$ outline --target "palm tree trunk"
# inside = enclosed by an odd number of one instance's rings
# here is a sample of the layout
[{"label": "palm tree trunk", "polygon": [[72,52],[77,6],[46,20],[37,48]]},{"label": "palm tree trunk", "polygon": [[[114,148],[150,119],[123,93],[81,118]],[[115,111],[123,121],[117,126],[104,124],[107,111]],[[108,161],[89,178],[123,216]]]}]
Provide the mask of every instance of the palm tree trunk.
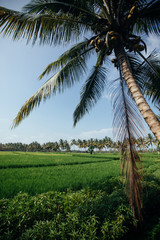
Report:
[{"label": "palm tree trunk", "polygon": [[157,118],[153,112],[150,108],[146,101],[137,84],[136,83],[131,71],[127,57],[124,49],[123,44],[119,44],[115,49],[115,54],[119,63],[120,67],[127,84],[130,91],[134,100],[136,103],[143,117],[151,130],[159,142],[160,142],[160,122]]}]

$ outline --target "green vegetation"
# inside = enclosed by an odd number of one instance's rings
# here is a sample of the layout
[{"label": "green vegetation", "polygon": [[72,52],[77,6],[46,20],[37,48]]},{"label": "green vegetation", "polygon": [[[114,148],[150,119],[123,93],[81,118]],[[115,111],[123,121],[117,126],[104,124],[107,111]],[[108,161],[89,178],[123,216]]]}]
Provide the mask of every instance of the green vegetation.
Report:
[{"label": "green vegetation", "polygon": [[[146,95],[150,98],[153,104],[159,108],[160,102],[160,55],[156,50],[152,52],[146,57],[142,52],[147,50],[147,46],[145,42],[150,33],[159,36],[160,32],[160,0],[141,0],[135,1],[121,0],[117,1],[113,0],[67,0],[63,1],[59,0],[31,0],[20,12],[0,7],[0,24],[1,32],[6,36],[12,35],[14,40],[24,39],[28,42],[33,41],[33,43],[67,46],[74,44],[71,48],[66,50],[57,60],[50,63],[40,75],[40,80],[52,72],[52,76],[24,103],[13,122],[13,127],[18,126],[23,119],[26,118],[35,107],[39,106],[42,101],[47,99],[71,87],[79,81],[83,79],[82,87],[80,93],[80,100],[73,114],[74,127],[82,117],[91,110],[102,96],[105,88],[111,94],[113,106],[113,127],[115,131],[115,138],[120,144],[122,164],[122,173],[128,184],[126,184],[130,201],[130,205],[134,216],[138,210],[139,219],[141,219],[141,195],[142,189],[141,176],[139,175],[137,166],[140,159],[136,147],[135,139],[142,137],[144,128],[141,119],[141,115],[158,141],[158,147],[160,140],[160,122],[145,99]],[[119,77],[114,80],[112,76],[108,82],[110,76],[109,71],[113,65],[117,71]],[[95,60],[92,66],[87,61],[94,56]],[[70,146],[61,144],[60,149],[64,147],[69,152]],[[51,148],[58,152],[58,145],[54,144]],[[147,145],[152,146],[152,141],[151,137]],[[30,149],[34,150],[31,145]]]},{"label": "green vegetation", "polygon": [[1,195],[0,206],[0,235],[2,240],[59,240],[81,239],[88,240],[119,240],[125,239],[131,240],[135,239],[144,240],[159,240],[160,208],[160,155],[151,153],[141,154],[144,176],[144,180],[143,207],[142,211],[143,215],[143,223],[141,228],[136,227],[137,221],[133,219],[128,200],[124,190],[120,175],[120,162],[118,153],[95,153],[91,155],[84,153],[39,153],[7,152],[0,152],[0,191]]},{"label": "green vegetation", "polygon": [[12,197],[21,191],[26,192],[33,195],[39,193],[41,193],[53,190],[57,191],[61,190],[61,191],[65,190],[69,188],[76,190],[85,187],[96,184],[104,179],[113,177],[120,176],[120,167],[119,154],[95,154],[91,157],[92,156],[87,154],[57,153],[33,153],[11,152],[2,152],[0,155],[0,170],[1,174],[0,197],[5,197],[9,198]]},{"label": "green vegetation", "polygon": [[[87,140],[85,139],[81,140],[81,139],[76,140],[72,139],[70,143],[66,140],[61,139],[57,142],[47,142],[43,144],[41,144],[37,142],[33,142],[29,144],[25,144],[20,142],[14,143],[6,143],[4,144],[0,143],[0,151],[11,151],[32,152],[68,152],[77,149],[77,150],[91,153],[94,151],[98,151],[102,152],[102,150],[104,150],[108,152],[119,152],[119,151],[122,147],[122,142],[118,141],[116,142],[112,139],[106,136],[102,139],[95,139],[91,138]],[[142,138],[142,137],[133,140],[136,146],[136,148],[141,152],[148,152],[159,151],[160,149],[160,144],[157,140],[152,134],[148,134],[147,136]]]},{"label": "green vegetation", "polygon": [[125,236],[128,231],[130,226],[134,226],[134,223],[131,211],[125,205],[126,199],[123,192],[119,190],[110,195],[106,195],[105,192],[99,191],[94,191],[89,189],[76,192],[59,193],[61,192],[51,192],[31,197],[27,194],[19,194],[10,201],[6,200],[1,201],[2,212],[1,231],[2,240],[11,239],[23,239],[27,240],[40,239],[48,240],[53,239],[59,239],[63,240],[68,239],[88,239],[92,240],[97,239],[117,239],[120,237]]}]

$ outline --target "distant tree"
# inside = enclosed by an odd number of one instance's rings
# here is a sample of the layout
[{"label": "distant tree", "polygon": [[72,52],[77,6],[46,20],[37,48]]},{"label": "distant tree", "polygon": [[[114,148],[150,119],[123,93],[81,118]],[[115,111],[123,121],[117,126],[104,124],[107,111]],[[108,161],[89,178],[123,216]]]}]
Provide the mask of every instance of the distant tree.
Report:
[{"label": "distant tree", "polygon": [[82,147],[83,149],[83,143],[81,139],[78,139],[77,141],[77,145],[81,151]]},{"label": "distant tree", "polygon": [[41,145],[37,142],[36,141],[31,143],[27,146],[27,151],[36,152],[41,151],[42,150]]},{"label": "distant tree", "polygon": [[50,152],[52,147],[52,143],[51,142],[47,142],[47,143],[42,144],[42,150],[45,152]]},{"label": "distant tree", "polygon": [[93,145],[89,145],[87,152],[88,151],[91,155],[94,151],[94,146]]},{"label": "distant tree", "polygon": [[73,148],[74,150],[76,145],[77,147],[77,141],[74,139],[72,139],[70,145],[71,147],[74,146]]},{"label": "distant tree", "polygon": [[70,146],[67,140],[64,141],[64,147],[63,145],[64,150],[68,152],[69,150],[70,152]]},{"label": "distant tree", "polygon": [[58,142],[56,142],[58,141],[54,142],[54,146],[53,147],[54,151],[59,151],[60,150]]},{"label": "distant tree", "polygon": [[4,146],[1,142],[0,144],[0,151],[2,151],[4,147]]},{"label": "distant tree", "polygon": [[146,139],[144,137],[140,137],[136,140],[136,144],[138,148],[140,151],[141,152],[145,151],[147,147],[146,144]]},{"label": "distant tree", "polygon": [[146,139],[146,143],[145,141],[147,147],[149,148],[150,146],[152,151],[153,151],[153,145],[155,145],[155,139],[153,135],[149,133],[148,134],[148,135]]},{"label": "distant tree", "polygon": [[61,139],[59,141],[59,146],[61,150],[64,150],[64,141],[65,140]]}]

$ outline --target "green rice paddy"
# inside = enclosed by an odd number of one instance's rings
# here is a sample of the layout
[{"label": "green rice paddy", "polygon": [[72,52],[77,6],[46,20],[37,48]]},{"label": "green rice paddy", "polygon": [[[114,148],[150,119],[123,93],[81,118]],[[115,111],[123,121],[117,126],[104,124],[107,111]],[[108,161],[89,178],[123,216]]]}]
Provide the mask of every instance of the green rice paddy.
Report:
[{"label": "green rice paddy", "polygon": [[[100,181],[102,182],[114,177],[120,178],[121,174],[121,165],[118,153],[96,153],[92,155],[85,153],[40,153],[18,152],[0,152],[0,198],[11,198],[20,192],[24,192],[33,195],[50,191],[65,191],[69,189],[76,190],[88,187],[96,187]],[[143,171],[156,176],[156,177],[160,178],[160,156],[157,154],[142,154]]]},{"label": "green rice paddy", "polygon": [[119,156],[116,154],[96,154],[92,156],[87,154],[76,154],[66,153],[62,154],[34,153],[10,152],[6,153],[2,152],[0,155],[0,198],[5,198],[3,197],[11,198],[19,192],[25,192],[34,195],[40,193],[51,191],[63,191],[68,189],[68,188],[76,190],[95,184],[107,178],[115,177],[116,176],[120,176],[120,165]]}]

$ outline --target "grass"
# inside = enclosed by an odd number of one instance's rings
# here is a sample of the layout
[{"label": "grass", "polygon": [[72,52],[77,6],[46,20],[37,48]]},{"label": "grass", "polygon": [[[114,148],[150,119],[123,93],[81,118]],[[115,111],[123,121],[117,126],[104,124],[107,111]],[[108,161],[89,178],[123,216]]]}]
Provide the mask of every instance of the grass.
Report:
[{"label": "grass", "polygon": [[1,183],[0,188],[0,198],[11,198],[19,192],[25,192],[33,195],[54,190],[55,191],[64,191],[68,189],[68,188],[76,190],[87,187],[93,186],[99,182],[109,178],[114,177],[120,176],[120,163],[118,154],[95,154],[92,156],[88,154],[76,154],[66,153],[62,154],[42,153],[33,153],[11,152],[2,152],[0,155],[0,179]]},{"label": "grass", "polygon": [[[77,190],[88,187],[95,187],[100,182],[105,182],[112,177],[116,177],[120,178],[121,171],[120,166],[119,154],[108,153],[94,154],[92,155],[84,153],[46,153],[4,152],[0,152],[0,198],[11,198],[19,192],[25,192],[33,195],[50,191],[65,191],[68,189]],[[144,174],[151,175],[160,179],[160,156],[156,154],[141,154]]]},{"label": "grass", "polygon": [[[11,198],[19,192],[25,192],[31,195],[51,191],[65,191],[69,188],[75,190],[81,189],[86,187],[90,187],[113,177],[120,177],[120,165],[119,154],[104,153],[91,155],[84,153],[44,153],[4,152],[0,152],[0,198]],[[142,154],[143,171],[147,174],[151,174],[160,179],[160,156],[156,154]]]},{"label": "grass", "polygon": [[112,160],[119,160],[119,155],[117,154],[106,154],[108,155],[102,153],[101,155],[97,155],[97,154],[91,156],[88,154],[83,153],[83,154],[62,153],[32,153],[26,152],[28,153],[22,152],[0,152],[0,169],[5,168],[15,168],[34,167],[53,166],[62,165],[66,165],[83,164],[95,162],[100,162]]}]

